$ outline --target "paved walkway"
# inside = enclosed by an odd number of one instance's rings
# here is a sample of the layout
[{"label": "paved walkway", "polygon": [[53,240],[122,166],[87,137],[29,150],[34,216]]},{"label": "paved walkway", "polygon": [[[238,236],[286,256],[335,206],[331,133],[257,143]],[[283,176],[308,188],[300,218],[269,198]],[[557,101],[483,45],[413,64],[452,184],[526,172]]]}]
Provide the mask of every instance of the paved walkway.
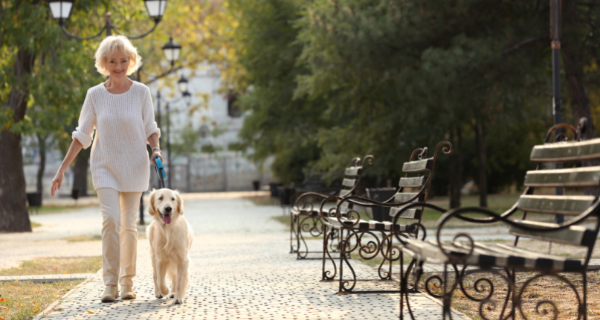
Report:
[{"label": "paved walkway", "polygon": [[[172,299],[155,299],[150,265],[148,241],[143,239],[138,242],[138,274],[134,280],[138,299],[104,304],[99,302],[99,295],[103,289],[101,275],[97,274],[66,297],[48,316],[57,319],[397,319],[399,314],[399,295],[392,294],[336,295],[337,283],[319,281],[320,261],[316,260],[297,261],[290,253],[285,228],[269,217],[282,214],[278,206],[258,207],[246,200],[186,200],[185,215],[196,234],[191,254],[192,260],[190,282],[187,299],[183,305],[172,305]],[[411,304],[418,319],[440,319],[441,307],[434,301],[420,294],[413,294],[411,298]],[[374,277],[375,271],[370,267],[354,263],[359,278]],[[85,242],[88,248],[81,248],[80,254],[87,253],[100,254],[100,248],[90,244],[99,242]],[[375,282],[360,282],[364,286],[383,286]],[[389,289],[395,289],[396,285],[388,283]],[[454,319],[468,319],[460,314]],[[96,217],[89,216],[89,224]]]}]

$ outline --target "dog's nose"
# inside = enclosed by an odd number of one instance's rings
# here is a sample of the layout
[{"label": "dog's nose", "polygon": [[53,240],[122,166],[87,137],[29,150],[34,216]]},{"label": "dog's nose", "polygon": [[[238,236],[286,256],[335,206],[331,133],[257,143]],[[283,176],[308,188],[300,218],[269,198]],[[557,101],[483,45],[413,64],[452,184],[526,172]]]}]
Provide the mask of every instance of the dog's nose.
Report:
[{"label": "dog's nose", "polygon": [[165,211],[168,213],[170,213],[172,211],[172,207],[165,207]]}]

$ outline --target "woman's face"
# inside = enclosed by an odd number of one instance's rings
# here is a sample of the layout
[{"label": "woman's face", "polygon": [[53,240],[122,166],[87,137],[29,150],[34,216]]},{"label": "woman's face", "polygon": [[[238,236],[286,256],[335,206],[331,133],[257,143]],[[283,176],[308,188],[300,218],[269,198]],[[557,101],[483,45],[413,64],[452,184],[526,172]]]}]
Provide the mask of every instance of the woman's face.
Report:
[{"label": "woman's face", "polygon": [[127,71],[130,64],[130,59],[125,53],[120,50],[118,50],[113,53],[107,57],[106,64],[106,68],[110,73],[110,77],[114,79],[117,78],[123,77],[123,78],[127,76]]}]

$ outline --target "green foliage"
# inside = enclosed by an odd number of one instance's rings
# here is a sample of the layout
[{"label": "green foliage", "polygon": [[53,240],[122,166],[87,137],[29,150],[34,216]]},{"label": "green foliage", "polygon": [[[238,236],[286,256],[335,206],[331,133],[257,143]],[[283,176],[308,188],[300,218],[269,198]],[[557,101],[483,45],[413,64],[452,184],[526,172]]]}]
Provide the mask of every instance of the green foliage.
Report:
[{"label": "green foliage", "polygon": [[223,148],[220,146],[215,146],[211,144],[201,145],[201,152],[206,153],[211,153],[211,154],[222,150]]},{"label": "green foliage", "polygon": [[301,2],[293,1],[284,1],[262,0],[252,2],[240,0],[233,0],[231,7],[238,14],[235,18],[240,23],[235,32],[236,59],[241,69],[235,81],[238,88],[245,88],[239,103],[244,110],[249,112],[240,135],[245,146],[249,148],[249,158],[256,163],[262,162],[270,155],[276,156],[273,166],[274,173],[285,183],[302,181],[306,169],[312,161],[318,159],[319,149],[314,133],[323,123],[320,118],[321,111],[324,107],[322,99],[293,98],[296,79],[306,69],[296,64],[302,48],[296,41],[298,30],[292,25],[302,10]]},{"label": "green foliage", "polygon": [[228,144],[228,150],[230,151],[234,151],[238,152],[241,151],[245,151],[245,149],[244,144],[243,144],[239,142],[233,142]]},{"label": "green foliage", "polygon": [[200,138],[198,133],[193,127],[192,123],[188,122],[183,128],[181,128],[176,136],[176,140],[171,143],[171,150],[174,155],[188,155],[197,151],[197,145]]},{"label": "green foliage", "polygon": [[[274,173],[284,181],[302,181],[308,169],[324,172],[329,181],[338,178],[353,157],[375,154],[375,166],[367,168],[366,174],[383,183],[386,177],[397,177],[414,148],[428,146],[432,157],[437,142],[450,139],[450,133],[462,131],[462,149],[454,135],[455,155],[461,153],[465,178],[476,178],[478,165],[474,134],[481,132],[486,141],[488,183],[495,191],[521,181],[530,164],[527,160],[532,145],[540,141],[552,120],[549,113],[550,85],[547,35],[548,27],[547,4],[522,1],[505,2],[436,0],[424,3],[418,1],[362,0],[260,1],[251,5],[234,0],[240,24],[235,33],[240,71],[237,85],[247,89],[240,98],[245,109],[251,111],[242,130],[245,143],[254,150],[253,158],[263,159],[274,154]],[[441,156],[437,168],[438,194],[447,192],[449,166],[445,156]]]}]

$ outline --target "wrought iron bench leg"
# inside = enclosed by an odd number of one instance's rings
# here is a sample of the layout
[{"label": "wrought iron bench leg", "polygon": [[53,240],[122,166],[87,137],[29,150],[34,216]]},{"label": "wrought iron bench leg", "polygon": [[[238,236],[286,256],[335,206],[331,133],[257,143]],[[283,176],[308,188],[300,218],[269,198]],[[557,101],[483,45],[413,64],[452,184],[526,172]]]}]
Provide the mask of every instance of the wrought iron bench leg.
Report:
[{"label": "wrought iron bench leg", "polygon": [[[408,280],[410,276],[411,267],[412,268],[416,262],[414,259],[411,262],[407,267],[406,273],[404,272],[403,257],[403,253],[401,250],[400,255],[400,312],[399,319],[404,320],[404,303],[405,303],[410,316],[410,319],[415,320],[414,315],[410,306],[409,295]],[[415,285],[416,286],[418,282],[417,278]]]},{"label": "wrought iron bench leg", "polygon": [[307,252],[304,256],[302,256],[301,251],[301,241],[302,239],[302,243],[305,240],[300,238],[302,237],[301,230],[301,226],[303,222],[300,215],[299,214],[296,223],[296,245],[297,251],[296,249],[297,255],[297,259],[301,259],[305,257],[306,257]]},{"label": "wrought iron bench leg", "polygon": [[583,319],[586,320],[587,320],[587,272],[584,271],[582,274],[583,286],[583,302],[581,307],[579,311],[581,315],[582,313],[583,315]]},{"label": "wrought iron bench leg", "polygon": [[[292,214],[291,210],[290,213],[290,254],[295,253],[297,253],[297,249],[294,249],[294,243],[293,245],[294,239],[293,241],[295,230],[295,222],[296,216]],[[296,237],[297,239],[297,235],[296,233]]]},{"label": "wrought iron bench leg", "polygon": [[[398,260],[394,258],[394,248],[392,242],[394,236],[392,235],[386,236],[385,232],[382,232],[382,238],[383,240],[381,246],[381,253],[383,258],[381,263],[378,269],[378,273],[379,277],[383,280],[392,280],[393,262]],[[384,266],[387,262],[388,272],[383,270]],[[388,249],[384,250],[384,248],[385,247]],[[387,241],[387,245],[385,244]]]},{"label": "wrought iron bench leg", "polygon": [[342,282],[343,284],[343,266],[344,258],[346,254],[346,245],[343,234],[343,229],[340,229],[339,240],[340,238],[340,243],[338,248],[340,253],[340,257],[339,276],[339,288],[338,292],[344,292]]},{"label": "wrought iron bench leg", "polygon": [[[322,271],[322,281],[333,281],[337,273],[337,267],[335,261],[332,256],[329,250],[329,240],[331,234],[331,239],[333,242],[333,236],[335,233],[335,229],[331,227],[328,235],[327,230],[327,226],[323,224],[323,248]],[[327,259],[332,262],[333,268],[333,273],[330,277],[331,272],[326,270],[326,265]]]},{"label": "wrought iron bench leg", "polygon": [[[350,239],[354,236],[358,237],[356,232],[348,230],[345,241],[343,235],[343,230],[345,229],[340,229],[340,249],[339,288],[339,292],[352,292],[352,291],[356,285],[357,279],[356,273],[351,265],[348,260],[350,253],[356,249],[356,246],[352,247],[350,241]],[[343,272],[344,262],[350,271],[352,276],[352,280],[343,280]]]}]

